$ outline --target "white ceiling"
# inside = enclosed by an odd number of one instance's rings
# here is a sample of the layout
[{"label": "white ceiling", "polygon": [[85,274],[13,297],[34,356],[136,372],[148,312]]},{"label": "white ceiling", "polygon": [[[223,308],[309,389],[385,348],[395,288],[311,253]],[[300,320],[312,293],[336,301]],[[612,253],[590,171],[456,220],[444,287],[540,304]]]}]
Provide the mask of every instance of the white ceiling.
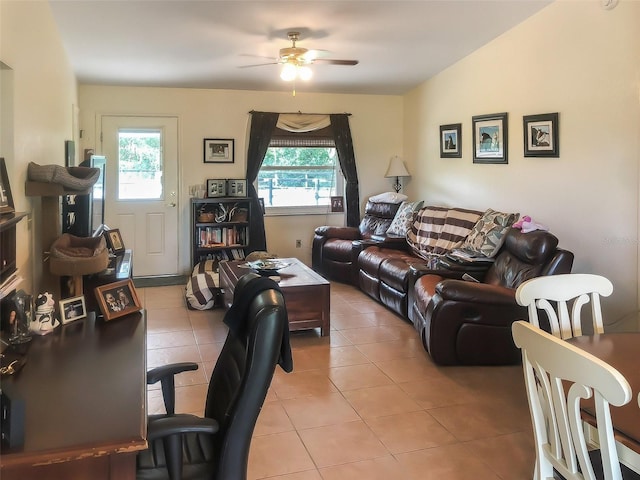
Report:
[{"label": "white ceiling", "polygon": [[286,91],[292,86],[279,79],[280,65],[272,65],[249,68],[239,67],[269,61],[266,57],[276,57],[280,48],[288,47],[287,32],[293,30],[302,32],[298,47],[328,50],[331,58],[360,60],[357,66],[313,65],[314,76],[309,83],[298,82],[297,90],[309,92],[381,94],[403,94],[467,55],[548,5],[552,0],[441,0],[381,1],[359,0],[327,1],[302,0],[294,1],[262,0],[255,1],[173,0],[49,0],[72,66],[80,83],[95,84],[263,90]]}]

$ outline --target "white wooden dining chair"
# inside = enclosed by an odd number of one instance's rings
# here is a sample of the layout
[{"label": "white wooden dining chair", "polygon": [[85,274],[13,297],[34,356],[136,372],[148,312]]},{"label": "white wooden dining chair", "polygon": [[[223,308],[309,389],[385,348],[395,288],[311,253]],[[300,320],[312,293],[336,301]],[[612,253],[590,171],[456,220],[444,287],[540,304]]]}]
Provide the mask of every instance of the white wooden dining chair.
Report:
[{"label": "white wooden dining chair", "polygon": [[529,322],[540,328],[539,310],[544,311],[548,318],[552,334],[557,337],[565,339],[582,335],[582,306],[591,303],[591,314],[593,325],[593,333],[604,333],[600,300],[601,296],[610,296],[613,290],[613,285],[608,279],[602,276],[591,274],[562,274],[539,277],[523,282],[517,289],[515,293],[517,304],[528,307]]},{"label": "white wooden dining chair", "polygon": [[605,480],[622,480],[622,475],[614,438],[609,405],[620,406],[631,401],[631,389],[626,379],[614,368],[590,354],[524,321],[517,321],[511,326],[515,344],[521,349],[527,394],[534,431],[536,458],[534,480],[554,479],[554,467],[566,480],[595,480],[594,466],[588,452],[580,411],[580,398],[594,398],[602,466]]}]

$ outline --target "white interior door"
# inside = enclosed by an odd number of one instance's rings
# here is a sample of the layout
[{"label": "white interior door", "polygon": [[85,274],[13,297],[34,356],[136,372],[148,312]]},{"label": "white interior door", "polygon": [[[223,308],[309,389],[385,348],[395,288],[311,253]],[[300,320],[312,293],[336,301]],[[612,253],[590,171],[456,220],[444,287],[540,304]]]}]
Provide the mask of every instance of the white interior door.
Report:
[{"label": "white interior door", "polygon": [[119,228],[125,247],[133,249],[133,275],[137,276],[178,275],[178,130],[176,117],[148,117],[103,115],[101,121],[102,154],[106,156],[105,183],[105,224],[112,228]]}]

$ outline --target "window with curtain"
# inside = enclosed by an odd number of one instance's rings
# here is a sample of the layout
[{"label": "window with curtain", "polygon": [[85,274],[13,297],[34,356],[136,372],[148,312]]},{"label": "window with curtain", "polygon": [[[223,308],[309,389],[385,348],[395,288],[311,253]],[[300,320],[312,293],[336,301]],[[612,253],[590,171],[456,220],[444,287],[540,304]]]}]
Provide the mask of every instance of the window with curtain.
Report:
[{"label": "window with curtain", "polygon": [[302,214],[325,213],[330,209],[330,196],[343,195],[344,182],[332,133],[328,127],[310,132],[295,133],[276,128],[258,175],[256,187],[259,197],[263,197],[267,214]]}]

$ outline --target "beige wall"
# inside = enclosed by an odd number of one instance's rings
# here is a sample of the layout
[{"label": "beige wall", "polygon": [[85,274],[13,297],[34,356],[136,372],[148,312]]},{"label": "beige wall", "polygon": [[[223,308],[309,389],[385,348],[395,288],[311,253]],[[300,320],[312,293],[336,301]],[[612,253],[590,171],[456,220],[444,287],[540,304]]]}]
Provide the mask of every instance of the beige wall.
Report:
[{"label": "beige wall", "polygon": [[[525,214],[546,225],[559,237],[561,246],[575,252],[574,272],[598,272],[614,282],[614,296],[604,302],[608,324],[635,316],[638,305],[638,176],[640,117],[640,2],[622,0],[615,10],[603,10],[598,2],[557,2],[409,93],[405,98],[405,154],[414,177],[408,187],[411,196],[425,199],[430,203],[484,209],[488,207]],[[480,165],[472,163],[472,115],[509,112],[509,165]],[[560,112],[560,158],[524,158],[522,115]],[[462,159],[439,159],[439,124],[462,123]]]},{"label": "beige wall", "polygon": [[32,161],[41,164],[64,164],[64,141],[73,139],[72,124],[72,111],[77,102],[76,82],[47,2],[43,1],[14,1],[0,0],[0,60],[11,69],[2,71],[0,91],[2,114],[2,134],[0,138],[0,156],[5,156],[16,210],[30,212],[30,217],[18,223],[17,234],[18,252],[17,265],[25,281],[20,287],[31,293],[40,288],[43,269],[40,252],[48,249],[50,245],[43,245],[41,234],[43,219],[40,210],[40,198],[25,198],[24,189],[28,163]]},{"label": "beige wall", "polygon": [[[396,96],[310,94],[298,91],[295,98],[290,93],[220,90],[114,87],[81,85],[79,89],[80,127],[83,131],[82,148],[95,148],[96,152],[102,151],[97,130],[100,114],[139,114],[143,115],[166,114],[176,115],[179,119],[180,205],[180,235],[181,267],[187,273],[189,269],[189,185],[202,184],[209,178],[244,178],[246,169],[246,142],[249,118],[248,112],[252,110],[284,112],[333,113],[349,112],[361,189],[360,194],[361,200],[391,188],[391,182],[384,178],[389,159],[394,154],[402,155],[402,97]],[[296,256],[310,265],[313,230],[316,226],[328,224],[344,224],[343,215],[317,215],[266,217],[267,249],[282,257]],[[203,138],[235,138],[235,164],[226,165],[203,163]],[[295,248],[295,239],[302,239],[302,249]]]}]

